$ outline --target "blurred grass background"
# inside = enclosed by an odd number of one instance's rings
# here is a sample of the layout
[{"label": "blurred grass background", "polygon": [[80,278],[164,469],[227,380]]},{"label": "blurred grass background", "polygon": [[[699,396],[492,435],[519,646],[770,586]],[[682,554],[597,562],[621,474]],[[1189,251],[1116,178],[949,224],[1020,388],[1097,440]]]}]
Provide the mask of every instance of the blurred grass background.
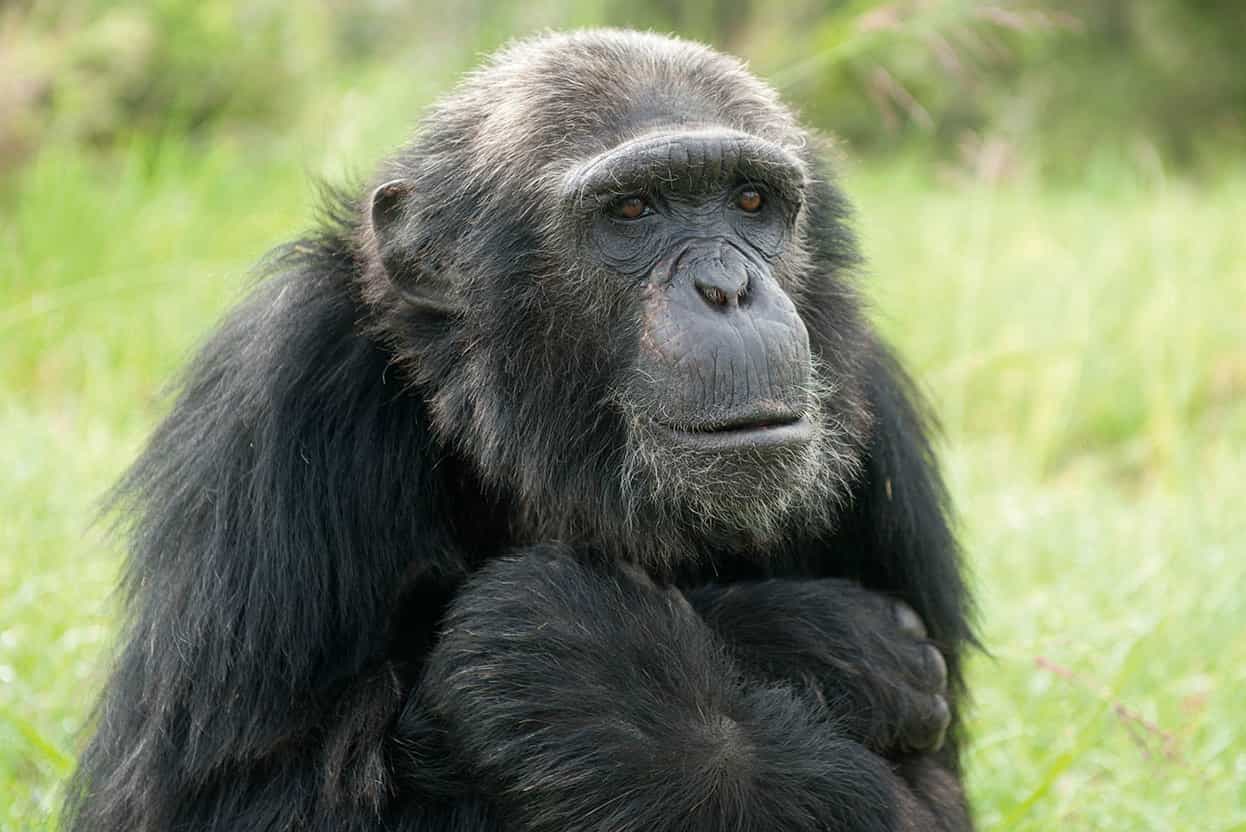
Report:
[{"label": "blurred grass background", "polygon": [[960,512],[990,656],[974,660],[969,782],[983,829],[1246,830],[1246,5],[1235,0],[1099,0],[837,2],[546,0],[534,4],[365,2],[13,0],[0,6],[0,831],[47,827],[115,636],[114,586],[121,554],[90,522],[99,496],[124,468],[165,406],[158,392],[223,310],[245,290],[250,263],[312,222],[316,178],[351,179],[405,137],[423,105],[501,41],[540,29],[606,23],[655,28],[709,41],[750,60],[813,125],[839,136],[845,184],[859,205],[874,313],[935,399],[947,429],[942,451]]}]

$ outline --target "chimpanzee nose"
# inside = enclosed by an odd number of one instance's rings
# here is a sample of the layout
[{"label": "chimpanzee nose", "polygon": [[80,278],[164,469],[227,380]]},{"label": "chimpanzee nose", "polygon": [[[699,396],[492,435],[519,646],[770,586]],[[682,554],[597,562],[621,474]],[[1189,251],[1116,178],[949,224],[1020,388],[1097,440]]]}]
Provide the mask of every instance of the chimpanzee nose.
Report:
[{"label": "chimpanzee nose", "polygon": [[749,284],[749,276],[744,269],[728,270],[716,264],[717,268],[703,268],[693,277],[693,283],[699,295],[712,307],[737,307],[746,297]]}]

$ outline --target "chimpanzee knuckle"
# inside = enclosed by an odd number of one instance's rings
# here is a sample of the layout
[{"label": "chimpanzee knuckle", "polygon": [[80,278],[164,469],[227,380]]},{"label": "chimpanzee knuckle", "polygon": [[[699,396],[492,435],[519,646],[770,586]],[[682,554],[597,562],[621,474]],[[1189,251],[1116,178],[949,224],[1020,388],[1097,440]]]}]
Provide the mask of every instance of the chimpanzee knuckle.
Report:
[{"label": "chimpanzee knuckle", "polygon": [[933,752],[942,747],[951,721],[951,709],[945,697],[938,695],[931,696],[927,695],[921,697],[917,702],[910,722],[905,733],[905,745],[907,750],[919,752]]},{"label": "chimpanzee knuckle", "polygon": [[947,691],[948,677],[948,668],[946,660],[941,651],[932,644],[927,643],[922,646],[922,651],[925,661],[929,686],[931,690],[941,693]]},{"label": "chimpanzee knuckle", "polygon": [[921,618],[911,606],[901,601],[894,601],[893,606],[893,612],[895,620],[901,631],[916,638],[926,638],[927,630]]},{"label": "chimpanzee knuckle", "polygon": [[942,696],[936,696],[933,701],[931,719],[932,730],[930,743],[927,748],[931,751],[937,751],[943,745],[951,720],[951,710],[947,699]]}]

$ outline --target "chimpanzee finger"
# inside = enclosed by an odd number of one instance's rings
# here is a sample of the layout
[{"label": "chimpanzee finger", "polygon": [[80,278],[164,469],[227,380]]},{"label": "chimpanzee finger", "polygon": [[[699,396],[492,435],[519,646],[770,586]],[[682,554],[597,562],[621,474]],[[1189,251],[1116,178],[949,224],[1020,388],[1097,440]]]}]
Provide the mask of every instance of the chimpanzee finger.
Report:
[{"label": "chimpanzee finger", "polygon": [[929,690],[939,693],[946,692],[948,681],[948,669],[945,657],[933,644],[925,643],[922,648],[926,662]]},{"label": "chimpanzee finger", "polygon": [[901,743],[907,751],[927,753],[937,751],[943,744],[951,719],[951,711],[946,699],[940,695],[923,696],[914,709],[902,730]]},{"label": "chimpanzee finger", "polygon": [[916,638],[925,638],[927,634],[925,625],[921,618],[912,607],[902,601],[894,601],[893,611],[897,624],[902,631]]}]

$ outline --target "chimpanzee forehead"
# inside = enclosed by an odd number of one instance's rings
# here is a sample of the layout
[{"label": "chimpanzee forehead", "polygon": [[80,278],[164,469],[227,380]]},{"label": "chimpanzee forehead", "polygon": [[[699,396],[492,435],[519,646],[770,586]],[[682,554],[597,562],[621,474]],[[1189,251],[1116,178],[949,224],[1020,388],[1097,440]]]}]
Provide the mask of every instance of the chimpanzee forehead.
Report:
[{"label": "chimpanzee forehead", "polygon": [[[492,183],[495,194],[519,187],[532,194],[533,183],[560,191],[573,169],[630,142],[657,136],[705,132],[738,134],[768,143],[789,155],[802,158],[809,139],[774,90],[751,74],[740,61],[696,43],[653,35],[609,30],[594,30],[563,35],[553,35],[520,42],[499,53],[482,69],[470,75],[426,120],[422,139],[434,164],[443,167],[445,153],[461,154],[461,167],[471,173],[462,182]],[[785,177],[787,182],[799,182],[801,175]]]},{"label": "chimpanzee forehead", "polygon": [[471,79],[489,118],[501,114],[511,123],[518,117],[538,132],[558,132],[562,140],[605,149],[623,140],[664,127],[723,126],[784,144],[800,140],[800,131],[788,109],[780,101],[775,91],[750,73],[740,61],[696,43],[642,33],[607,30],[592,30],[522,42],[495,56],[493,66]]},{"label": "chimpanzee forehead", "polygon": [[[676,132],[686,129],[726,128],[785,143],[793,128],[788,112],[772,100],[724,88],[722,78],[709,73],[700,78],[678,78],[676,67],[658,65],[645,72],[618,79],[613,88],[602,88],[595,109],[597,116],[594,133],[602,146],[609,146],[637,136],[668,130]],[[758,90],[767,89],[759,82],[755,82]]]},{"label": "chimpanzee forehead", "polygon": [[612,125],[620,133],[642,134],[665,128],[681,128],[689,126],[702,126],[722,123],[724,114],[703,94],[697,95],[699,91],[664,89],[655,84],[619,102],[616,124]]}]

